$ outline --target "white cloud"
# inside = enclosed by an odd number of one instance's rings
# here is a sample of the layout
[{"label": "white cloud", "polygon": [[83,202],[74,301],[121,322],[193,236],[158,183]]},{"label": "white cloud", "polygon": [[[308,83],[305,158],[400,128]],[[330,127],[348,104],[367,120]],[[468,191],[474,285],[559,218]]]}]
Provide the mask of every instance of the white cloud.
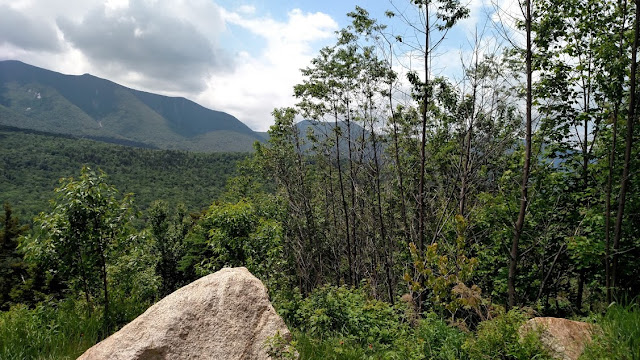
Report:
[{"label": "white cloud", "polygon": [[[259,14],[253,5],[240,6],[233,10],[224,9],[210,0],[0,0],[0,5],[29,19],[32,24],[40,24],[42,29],[50,29],[48,35],[30,25],[30,32],[23,32],[18,36],[5,36],[5,42],[0,36],[0,60],[13,59],[67,74],[91,73],[133,88],[175,96],[184,96],[216,110],[225,111],[237,117],[255,130],[266,130],[272,122],[271,112],[273,108],[293,105],[292,87],[301,81],[300,68],[306,67],[318,48],[333,37],[338,25],[329,15],[292,10],[285,21],[277,21],[272,17]],[[239,53],[220,58],[226,51],[220,47],[222,36],[239,40],[235,46]],[[57,37],[59,44],[48,46],[46,40],[54,42]],[[254,36],[244,44],[246,32]],[[255,39],[261,40],[265,46],[256,46]],[[230,66],[216,65],[221,59]]]},{"label": "white cloud", "polygon": [[251,15],[255,14],[256,10],[255,6],[249,5],[241,5],[237,10],[238,13],[246,14],[247,15]]},{"label": "white cloud", "polygon": [[274,108],[294,105],[295,100],[292,96],[294,85],[303,81],[299,69],[307,66],[314,55],[314,50],[319,42],[325,41],[333,38],[338,25],[331,17],[322,13],[305,13],[300,10],[294,10],[288,13],[287,22],[279,22],[271,18],[246,17],[236,12],[223,12],[223,16],[228,23],[239,26],[264,39],[266,46],[259,56],[253,57],[246,52],[237,53],[235,71],[210,77],[207,90],[200,94],[197,98],[202,104],[231,113],[236,116],[252,128],[259,131],[265,131],[272,122],[271,112]]}]

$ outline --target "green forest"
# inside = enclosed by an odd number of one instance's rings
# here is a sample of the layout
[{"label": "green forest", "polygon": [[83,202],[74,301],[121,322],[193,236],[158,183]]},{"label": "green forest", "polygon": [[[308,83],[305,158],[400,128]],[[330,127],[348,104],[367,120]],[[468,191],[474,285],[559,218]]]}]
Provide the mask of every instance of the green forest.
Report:
[{"label": "green forest", "polygon": [[206,207],[224,191],[227,179],[235,174],[237,163],[248,156],[243,153],[197,153],[178,151],[155,150],[123,146],[66,136],[10,127],[0,127],[0,151],[3,155],[0,160],[0,201],[10,204],[15,215],[25,222],[30,223],[32,218],[46,209],[54,189],[62,178],[77,176],[83,165],[108,173],[109,180],[122,194],[133,193],[139,210],[147,209],[155,200],[161,199],[174,204],[184,204],[189,211],[198,212]]},{"label": "green forest", "polygon": [[[420,36],[416,40],[390,30],[359,7],[349,14],[352,24],[338,32],[336,44],[322,49],[302,72],[304,80],[294,88],[296,107],[275,109],[267,143],[257,143],[251,155],[210,155],[137,149],[2,130],[2,192],[8,194],[0,229],[0,359],[71,359],[124,325],[164,296],[202,276],[230,266],[245,266],[267,285],[274,306],[294,334],[290,347],[280,346],[284,339],[273,338],[274,358],[329,359],[551,359],[535,332],[520,339],[518,327],[533,316],[553,316],[595,323],[601,328],[580,359],[640,359],[640,153],[638,117],[638,48],[640,44],[640,1],[521,0],[521,17],[514,25],[521,38],[490,52],[482,46],[481,33],[470,42],[476,46],[459,81],[433,75],[431,67],[442,37],[470,14],[464,3],[456,0],[413,0],[405,12],[389,11],[386,16],[401,19]],[[396,55],[410,48],[421,67],[398,72]],[[302,132],[295,122],[300,118],[323,122]]]}]

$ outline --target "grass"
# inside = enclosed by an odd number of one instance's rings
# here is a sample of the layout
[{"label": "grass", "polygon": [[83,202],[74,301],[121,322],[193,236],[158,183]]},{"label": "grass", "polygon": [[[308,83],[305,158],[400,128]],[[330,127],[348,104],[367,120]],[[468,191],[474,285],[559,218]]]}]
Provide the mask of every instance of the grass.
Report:
[{"label": "grass", "polygon": [[588,345],[580,359],[583,360],[605,360],[609,359],[614,360],[640,360],[640,304],[636,301],[626,306],[615,304],[609,307],[605,315],[598,319],[597,322],[602,329],[601,334],[596,335],[592,343]]},{"label": "grass", "polygon": [[31,309],[24,305],[17,305],[5,312],[0,312],[0,360],[22,360],[26,359],[47,360],[54,360],[75,359],[92,346],[114,332],[123,325],[134,319],[148,307],[148,303],[134,299],[127,299],[123,301],[116,300],[112,302],[113,312],[121,315],[114,319],[108,331],[104,330],[103,316],[98,308],[89,316],[85,302],[67,299],[57,302],[44,302]]},{"label": "grass", "polygon": [[9,311],[0,313],[0,359],[4,360],[21,359],[75,359],[87,349],[97,342],[101,336],[102,320],[97,316],[91,317],[87,316],[87,311],[74,302],[66,300],[57,304],[40,304],[34,309],[29,309],[23,305],[14,306]]}]

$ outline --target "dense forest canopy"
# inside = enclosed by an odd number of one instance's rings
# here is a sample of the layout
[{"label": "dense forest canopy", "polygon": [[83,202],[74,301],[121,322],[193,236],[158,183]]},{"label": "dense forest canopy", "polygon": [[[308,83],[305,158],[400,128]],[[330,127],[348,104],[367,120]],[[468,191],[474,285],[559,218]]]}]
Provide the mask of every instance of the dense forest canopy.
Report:
[{"label": "dense forest canopy", "polygon": [[120,146],[66,136],[8,127],[0,127],[0,151],[3,155],[0,161],[0,201],[11,204],[14,214],[27,223],[40,212],[44,211],[60,178],[76,176],[83,165],[102,170],[108,174],[110,182],[122,193],[133,193],[137,207],[141,210],[147,209],[156,200],[160,199],[176,204],[184,204],[188,210],[196,212],[205,208],[224,191],[226,181],[235,174],[237,163],[247,157],[246,153],[222,153],[204,154],[179,151],[166,151]]},{"label": "dense forest canopy", "polygon": [[[458,0],[412,0],[410,6],[388,12],[387,16],[404,21],[416,38],[391,32],[359,6],[349,16],[353,23],[337,33],[336,44],[322,49],[302,72],[304,80],[294,88],[297,106],[274,110],[268,143],[258,143],[221,195],[211,195],[209,209],[192,216],[174,200],[161,197],[143,214],[146,230],[133,226],[139,214],[130,211],[132,198],[120,196],[101,173],[84,167],[79,178],[63,179],[50,208],[36,218],[32,232],[18,226],[5,207],[4,273],[2,309],[21,302],[32,307],[44,299],[74,299],[69,307],[87,310],[86,323],[99,319],[106,333],[95,332],[95,341],[134,316],[141,308],[196,278],[227,266],[246,266],[266,283],[279,312],[297,332],[301,354],[310,348],[333,354],[349,352],[353,358],[524,359],[548,357],[535,341],[518,341],[517,328],[528,314],[568,317],[597,318],[606,327],[586,357],[636,358],[637,352],[640,280],[637,270],[640,265],[640,152],[637,107],[637,56],[640,34],[640,1],[551,0],[522,0],[513,30],[519,38],[487,52],[480,32],[474,37],[472,57],[463,64],[459,81],[434,75],[433,66],[441,41],[470,11]],[[175,156],[199,162],[199,155],[149,152],[149,156]],[[409,52],[416,60],[410,68],[399,59]],[[307,118],[303,132],[295,122]],[[626,310],[611,303],[630,304]],[[497,21],[497,31],[508,25]]]}]

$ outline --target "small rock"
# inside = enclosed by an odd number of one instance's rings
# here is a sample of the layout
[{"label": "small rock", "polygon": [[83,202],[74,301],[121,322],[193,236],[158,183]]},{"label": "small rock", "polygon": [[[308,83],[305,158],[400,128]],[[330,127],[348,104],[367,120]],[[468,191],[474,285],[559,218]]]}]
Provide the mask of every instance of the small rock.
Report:
[{"label": "small rock", "polygon": [[245,268],[226,268],[202,278],[172,293],[151,307],[144,313],[117,332],[88,350],[77,359],[86,360],[98,360],[205,359],[270,359],[264,342],[277,333],[289,340],[290,334],[282,319],[276,313],[269,300],[265,286]]}]

